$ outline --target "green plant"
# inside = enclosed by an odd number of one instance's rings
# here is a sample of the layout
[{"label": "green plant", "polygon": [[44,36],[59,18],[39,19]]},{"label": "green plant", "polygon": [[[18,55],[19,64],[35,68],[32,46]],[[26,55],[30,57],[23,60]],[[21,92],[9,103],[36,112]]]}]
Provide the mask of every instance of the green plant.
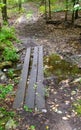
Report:
[{"label": "green plant", "polygon": [[49,97],[49,93],[50,89],[47,85],[45,88],[45,97]]},{"label": "green plant", "polygon": [[11,78],[13,78],[14,74],[14,70],[13,69],[9,69],[8,72],[8,76]]},{"label": "green plant", "polygon": [[15,78],[14,79],[14,83],[17,84],[19,83],[19,79],[21,78],[17,77]]},{"label": "green plant", "polygon": [[13,111],[7,111],[6,108],[2,107],[0,107],[0,113],[1,113],[6,116],[9,116],[13,118],[15,116],[15,112]]},{"label": "green plant", "polygon": [[32,125],[27,129],[30,130],[35,130],[35,126],[33,125]]},{"label": "green plant", "polygon": [[19,59],[19,55],[16,53],[16,49],[12,48],[14,49],[10,49],[9,47],[6,47],[3,52],[4,60],[7,61],[17,61]]},{"label": "green plant", "polygon": [[0,3],[0,8],[4,7],[4,4],[2,3]]},{"label": "green plant", "polygon": [[28,112],[32,112],[33,110],[29,108],[27,107],[29,106],[24,105],[24,110]]},{"label": "green plant", "polygon": [[35,83],[33,89],[35,89],[36,91],[37,87],[37,83],[36,85]]},{"label": "green plant", "polygon": [[13,90],[13,86],[10,84],[6,85],[8,86],[0,85],[0,99],[4,99],[5,98],[7,94]]},{"label": "green plant", "polygon": [[[9,111],[5,109],[7,108],[1,107],[0,108],[0,130],[4,130],[6,126],[6,129],[8,127],[12,127],[10,126],[15,127],[16,127],[15,121],[13,119],[15,115],[16,115],[14,111]],[[4,117],[4,118],[3,119],[3,117]]]},{"label": "green plant", "polygon": [[0,42],[5,42],[5,44],[7,44],[6,40],[8,39],[9,40],[16,40],[15,33],[15,31],[13,27],[11,28],[7,26],[3,26],[2,30],[1,28],[0,37]]},{"label": "green plant", "polygon": [[75,112],[77,112],[78,115],[81,115],[81,99],[78,99],[77,101],[73,103],[74,108]]}]

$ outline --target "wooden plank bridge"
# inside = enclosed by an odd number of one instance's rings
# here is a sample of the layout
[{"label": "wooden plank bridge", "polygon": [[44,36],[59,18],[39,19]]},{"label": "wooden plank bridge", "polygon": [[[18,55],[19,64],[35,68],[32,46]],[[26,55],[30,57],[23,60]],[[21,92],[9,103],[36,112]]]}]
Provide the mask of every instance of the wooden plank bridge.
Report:
[{"label": "wooden plank bridge", "polygon": [[24,62],[22,71],[20,80],[18,88],[16,95],[16,97],[13,104],[13,108],[15,108],[15,109],[23,107],[25,105],[29,108],[34,108],[32,109],[36,108],[40,110],[44,108],[45,108],[45,95],[44,91],[43,78],[44,77],[43,74],[43,47],[41,46],[37,46],[32,49],[31,47],[29,48],[27,48],[26,54]]}]

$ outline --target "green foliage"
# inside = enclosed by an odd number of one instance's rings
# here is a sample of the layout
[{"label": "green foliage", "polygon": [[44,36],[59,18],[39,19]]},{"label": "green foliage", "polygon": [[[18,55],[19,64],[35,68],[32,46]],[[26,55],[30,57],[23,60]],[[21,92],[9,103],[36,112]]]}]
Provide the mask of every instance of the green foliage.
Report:
[{"label": "green foliage", "polygon": [[35,130],[35,126],[33,125],[31,125],[28,130]]},{"label": "green foliage", "polygon": [[15,36],[15,31],[13,27],[11,27],[11,28],[7,26],[3,26],[3,27],[0,32],[0,48],[1,52],[2,56],[1,54],[1,59],[4,59],[6,61],[17,61],[19,58],[19,56],[16,52],[16,50],[13,44],[14,41],[16,41],[16,44],[18,42],[16,37]]},{"label": "green foliage", "polygon": [[11,117],[7,122],[5,126],[5,129],[7,130],[12,129],[16,129],[16,123],[15,122]]},{"label": "green foliage", "polygon": [[10,84],[6,85],[8,86],[0,85],[0,99],[4,99],[8,93],[9,93],[13,90],[13,86]]},{"label": "green foliage", "polygon": [[4,7],[4,4],[2,3],[0,3],[0,8]]},{"label": "green foliage", "polygon": [[0,107],[0,113],[1,113],[6,116],[9,116],[13,118],[15,116],[15,112],[13,111],[7,111],[6,108],[2,107]]},{"label": "green foliage", "polygon": [[[7,111],[6,108],[2,107],[0,107],[0,130],[5,130],[5,127],[7,123],[8,125],[8,121],[10,125],[8,126],[12,125],[10,123],[10,119],[12,121],[13,119],[13,123],[14,122],[13,117],[14,119],[15,113],[14,111]],[[14,124],[14,125],[15,125],[16,124]],[[9,129],[8,128],[8,130],[9,130]]]},{"label": "green foliage", "polygon": [[13,78],[14,74],[14,70],[13,69],[9,69],[8,72],[8,76],[11,78]]},{"label": "green foliage", "polygon": [[27,12],[26,18],[29,19],[32,17],[33,12],[32,11],[28,11],[30,12]]},{"label": "green foliage", "polygon": [[40,5],[39,11],[42,13],[46,12],[45,11],[45,6],[43,4],[41,7]]},{"label": "green foliage", "polygon": [[8,5],[17,5],[18,4],[18,0],[15,0],[11,1],[13,0],[8,0]]},{"label": "green foliage", "polygon": [[29,107],[24,105],[24,110],[28,112],[32,112],[33,110],[29,108],[27,108]]},{"label": "green foliage", "polygon": [[[1,28],[0,37],[0,42],[2,42],[6,44],[7,44],[6,40],[11,40],[9,41],[16,40],[15,33],[15,31],[13,27],[11,28],[7,26],[3,26],[2,30]],[[8,44],[9,44],[9,43],[8,42]]]},{"label": "green foliage", "polygon": [[14,83],[17,84],[19,83],[19,79],[21,78],[15,77],[14,79]]},{"label": "green foliage", "polygon": [[81,115],[81,99],[79,99],[74,103],[73,104],[75,111],[75,113],[76,111],[78,115]]},{"label": "green foliage", "polygon": [[49,93],[50,89],[47,85],[45,88],[45,97],[49,97]]},{"label": "green foliage", "polygon": [[[54,0],[50,0],[51,5],[50,3],[50,5],[52,13],[53,12],[66,11],[64,10],[73,11],[74,10],[75,12],[78,8],[78,10],[81,10],[81,9],[80,5],[75,4],[74,8],[73,5],[74,3],[72,1],[68,0],[68,2],[65,1],[67,0],[62,1]],[[40,12],[44,13],[45,11],[45,6],[43,3],[41,7],[40,5],[39,11],[40,9]],[[46,9],[47,7],[47,13],[49,9],[49,5],[47,1],[47,5]],[[80,3],[80,2],[79,1],[79,3]],[[58,3],[59,3],[59,4],[58,5]]]},{"label": "green foliage", "polygon": [[3,52],[4,60],[7,61],[17,61],[19,59],[19,55],[16,53],[16,49],[12,48],[14,49],[10,49],[9,47],[6,47]]}]

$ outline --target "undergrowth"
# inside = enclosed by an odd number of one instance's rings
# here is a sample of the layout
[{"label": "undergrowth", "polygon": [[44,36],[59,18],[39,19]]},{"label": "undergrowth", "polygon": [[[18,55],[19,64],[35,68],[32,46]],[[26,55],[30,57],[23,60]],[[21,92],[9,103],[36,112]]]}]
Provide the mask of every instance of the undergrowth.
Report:
[{"label": "undergrowth", "polygon": [[81,99],[77,99],[79,100],[75,100],[77,101],[73,103],[73,105],[75,112],[77,112],[78,115],[81,115]]},{"label": "undergrowth", "polygon": [[2,56],[2,60],[7,61],[11,60],[12,61],[17,61],[18,59],[18,54],[16,52],[16,47],[15,49],[14,44],[18,42],[18,41],[15,34],[15,29],[13,27],[9,27],[8,25],[4,26],[3,26],[0,32],[0,52],[2,53],[1,58]]},{"label": "undergrowth", "polygon": [[[8,71],[8,68],[7,71],[8,75],[10,78],[10,82],[8,79],[6,79],[8,84],[4,84],[6,83],[2,84],[0,82],[0,130],[3,130],[16,129],[16,123],[14,119],[15,116],[14,111],[11,110],[11,106],[13,101],[14,96],[13,98],[13,86],[15,86],[11,83],[14,81],[11,81],[11,78],[13,78],[13,74],[14,74],[13,70],[13,66],[12,66],[12,70],[10,70]],[[0,31],[0,66],[4,66],[3,64],[5,64],[5,66],[9,65],[6,63],[12,63],[12,65],[15,64],[19,59],[19,54],[17,54],[17,50],[14,45],[15,44],[19,41],[18,40],[15,34],[15,29],[12,27],[7,26],[9,25],[5,25],[5,27],[4,25]],[[3,73],[2,71],[3,67],[1,67],[0,70]],[[5,74],[6,76],[6,73]]]}]

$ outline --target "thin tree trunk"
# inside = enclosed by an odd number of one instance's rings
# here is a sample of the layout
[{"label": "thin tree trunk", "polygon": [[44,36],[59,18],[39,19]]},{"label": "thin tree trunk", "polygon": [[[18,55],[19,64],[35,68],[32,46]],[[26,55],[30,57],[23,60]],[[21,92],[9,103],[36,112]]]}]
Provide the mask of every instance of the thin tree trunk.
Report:
[{"label": "thin tree trunk", "polygon": [[2,17],[4,22],[7,22],[7,0],[3,0],[4,7],[3,5],[2,10]]},{"label": "thin tree trunk", "polygon": [[[78,17],[78,8],[75,12],[75,19],[79,18]],[[77,0],[76,4],[79,4],[79,0]]]},{"label": "thin tree trunk", "polygon": [[18,0],[19,8],[20,11],[22,7],[22,0]]},{"label": "thin tree trunk", "polygon": [[74,24],[75,16],[74,17],[75,13],[74,9],[75,1],[76,0],[73,0],[73,7],[72,18],[72,24]]},{"label": "thin tree trunk", "polygon": [[75,19],[79,18],[78,17],[78,8],[75,12]]},{"label": "thin tree trunk", "polygon": [[45,18],[47,21],[47,1],[45,0]]},{"label": "thin tree trunk", "polygon": [[50,0],[49,1],[49,19],[51,19],[51,5]]},{"label": "thin tree trunk", "polygon": [[65,17],[65,21],[67,21],[67,17],[68,9],[68,0],[66,0],[66,6]]},{"label": "thin tree trunk", "polygon": [[72,16],[72,25],[74,22],[74,11],[73,9]]}]

